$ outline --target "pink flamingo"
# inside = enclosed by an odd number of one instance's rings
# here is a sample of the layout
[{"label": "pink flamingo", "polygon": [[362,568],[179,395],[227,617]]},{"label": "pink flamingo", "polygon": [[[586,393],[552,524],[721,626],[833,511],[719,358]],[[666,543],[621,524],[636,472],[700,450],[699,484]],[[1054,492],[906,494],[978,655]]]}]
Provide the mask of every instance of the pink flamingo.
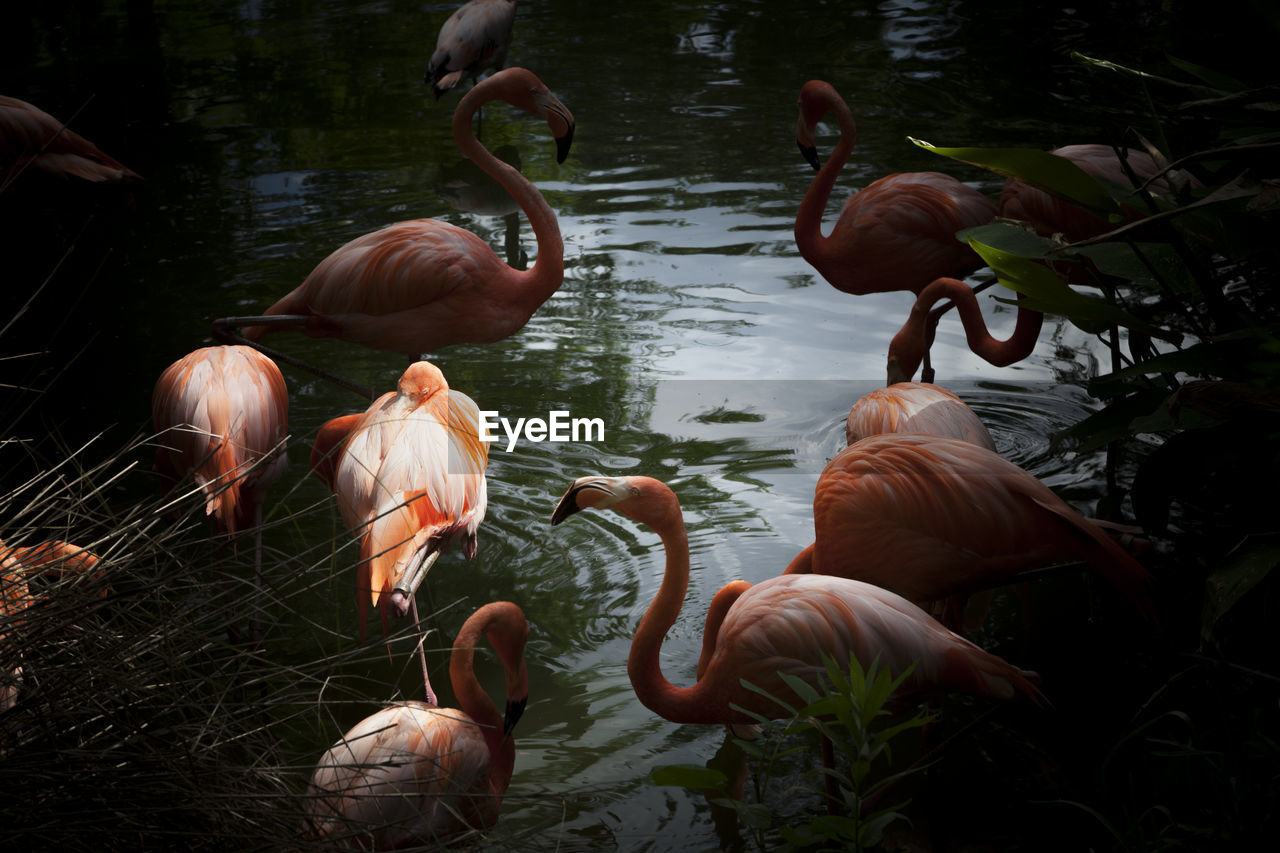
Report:
[{"label": "pink flamingo", "polygon": [[65,126],[62,122],[31,104],[16,98],[0,95],[0,189],[6,188],[28,168],[59,179],[73,178],[93,183],[126,184],[140,181],[141,177]]},{"label": "pink flamingo", "polygon": [[591,476],[578,479],[569,488],[551,516],[555,525],[583,508],[612,509],[654,530],[662,539],[667,559],[661,587],[637,627],[628,658],[628,675],[641,703],[670,722],[748,724],[756,720],[733,705],[771,718],[790,715],[778,703],[742,686],[744,680],[787,702],[804,704],[779,675],[791,674],[816,687],[824,675],[824,655],[845,663],[853,653],[866,665],[876,658],[897,675],[914,662],[915,666],[899,693],[928,695],[956,689],[998,699],[1011,699],[1020,692],[1038,700],[1039,694],[1026,673],[948,630],[918,607],[893,592],[859,581],[823,575],[783,575],[753,585],[738,580],[716,594],[706,624],[698,681],[690,687],[676,687],[662,676],[659,657],[663,639],[677,618],[686,592],[690,568],[689,542],[678,500],[668,486],[652,478]]},{"label": "pink flamingo", "polygon": [[[1066,242],[1073,243],[1103,234],[1119,226],[1091,212],[1019,180],[1011,178],[1005,182],[999,201],[999,213],[1002,217],[1028,222],[1041,236],[1061,235]],[[1120,186],[1134,186],[1126,166],[1140,183],[1145,183],[1161,172],[1163,168],[1148,153],[1135,150],[1126,151],[1123,163],[1112,146],[1100,144],[1079,144],[1058,148],[1049,153],[1069,160],[1091,177]],[[1166,178],[1154,182],[1150,188],[1156,195],[1173,195],[1174,187]],[[1147,215],[1128,205],[1122,207],[1128,223]]]},{"label": "pink flamingo", "polygon": [[416,618],[414,592],[440,552],[457,538],[467,559],[475,555],[477,532],[487,509],[486,470],[488,445],[479,439],[479,409],[469,396],[450,388],[441,371],[430,362],[418,361],[403,373],[395,391],[384,394],[363,413],[332,419],[321,428],[310,455],[313,470],[333,490],[345,525],[360,537],[360,560],[356,569],[360,636],[363,641],[369,604],[380,608],[385,635],[389,607],[402,616],[412,609]]},{"label": "pink flamingo", "polygon": [[[522,610],[511,602],[492,602],[478,609],[464,623],[457,636],[450,658],[450,679],[461,711],[412,700],[389,705],[360,721],[321,757],[311,779],[307,803],[308,835],[357,849],[387,850],[445,841],[465,831],[483,829],[495,823],[514,768],[515,753],[512,731],[526,707],[529,685],[524,653],[529,628]],[[481,635],[486,635],[502,662],[506,687],[506,714],[500,714],[474,674],[473,657]]]},{"label": "pink flamingo", "polygon": [[986,448],[955,438],[918,434],[890,434],[867,437],[837,453],[820,475],[814,498],[815,540],[785,569],[787,574],[817,573],[858,579],[894,590],[916,604],[948,600],[948,624],[959,624],[966,596],[975,591],[1016,580],[1019,573],[1060,562],[1083,560],[1152,619],[1155,610],[1147,590],[1152,576],[1100,528],[1081,516],[1033,475]]},{"label": "pink flamingo", "polygon": [[821,234],[821,219],[837,177],[855,145],[856,127],[851,110],[832,86],[816,79],[805,84],[800,93],[797,144],[813,168],[820,168],[814,141],[815,126],[829,110],[836,113],[841,135],[828,163],[818,171],[798,210],[794,233],[801,255],[837,289],[855,295],[904,289],[917,293],[939,276],[962,276],[982,266],[981,258],[955,236],[958,231],[992,221],[997,208],[983,195],[950,176],[936,172],[897,173],[878,179],[848,199],[829,237]]},{"label": "pink flamingo", "polygon": [[437,100],[444,92],[451,90],[468,78],[475,79],[487,69],[502,70],[510,46],[516,9],[516,0],[470,0],[452,14],[440,29],[435,50],[429,62],[424,82],[430,84]]},{"label": "pink flamingo", "polygon": [[[943,277],[935,280],[918,295],[906,322],[890,342],[887,365],[888,383],[893,384],[909,381],[928,353],[930,312],[934,304],[948,298],[953,301],[962,322],[970,349],[981,358],[998,367],[1008,366],[1027,357],[1034,351],[1043,323],[1042,313],[1019,307],[1013,332],[1006,341],[993,338],[988,331],[973,290],[959,280]],[[925,382],[932,382],[932,369],[926,366]]]},{"label": "pink flamingo", "polygon": [[432,218],[401,222],[352,240],[324,259],[299,287],[273,304],[262,318],[226,318],[215,323],[215,331],[248,324],[242,335],[253,344],[275,329],[292,327],[314,337],[333,337],[377,349],[401,353],[415,361],[422,353],[463,342],[486,343],[501,340],[520,330],[537,309],[563,282],[563,245],[555,215],[537,190],[518,170],[496,158],[482,146],[471,131],[471,118],[480,105],[498,98],[546,120],[557,141],[559,162],[567,155],[574,127],[573,116],[530,71],[512,67],[486,78],[464,96],[453,116],[453,134],[458,147],[516,199],[529,218],[538,246],[537,260],[530,270],[517,270],[504,263],[485,242],[471,232]]},{"label": "pink flamingo", "polygon": [[260,535],[262,509],[267,487],[281,476],[288,462],[283,452],[288,430],[288,392],[281,372],[270,359],[248,346],[215,346],[198,349],[167,367],[153,389],[152,406],[154,426],[159,436],[155,459],[155,469],[174,484],[192,475],[205,500],[205,512],[219,532],[232,536],[249,525]]},{"label": "pink flamingo", "polygon": [[948,389],[927,383],[903,382],[874,390],[855,401],[846,419],[846,442],[850,445],[868,436],[891,433],[921,433],[948,436],[965,440],[994,452],[996,448],[987,428],[968,405]]}]

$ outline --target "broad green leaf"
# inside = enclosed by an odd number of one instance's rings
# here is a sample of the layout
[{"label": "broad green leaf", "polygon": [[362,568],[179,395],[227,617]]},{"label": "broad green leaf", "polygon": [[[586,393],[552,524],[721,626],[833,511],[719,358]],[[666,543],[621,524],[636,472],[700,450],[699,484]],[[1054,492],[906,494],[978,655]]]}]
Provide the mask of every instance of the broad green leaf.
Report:
[{"label": "broad green leaf", "polygon": [[1042,259],[1056,248],[1054,242],[1026,228],[1009,222],[993,222],[987,224],[970,228],[957,232],[956,236],[960,241],[968,243],[972,240],[994,247],[1012,255],[1030,259]]},{"label": "broad green leaf", "polygon": [[1117,222],[1121,219],[1120,208],[1104,185],[1091,177],[1070,160],[1036,149],[1013,148],[939,147],[918,139],[908,137],[914,144],[939,155],[991,170],[1027,183]]},{"label": "broad green leaf", "polygon": [[1246,594],[1272,571],[1280,562],[1280,542],[1270,541],[1260,541],[1250,538],[1229,556],[1224,564],[1209,575],[1205,583],[1205,599],[1202,614],[1202,637],[1208,639],[1218,621]]},{"label": "broad green leaf", "polygon": [[1159,327],[1136,318],[1120,307],[1097,297],[1089,296],[1074,290],[1046,266],[970,239],[970,245],[996,273],[1001,283],[1028,298],[1015,302],[1022,308],[1064,316],[1085,331],[1096,334],[1116,325],[1141,331],[1151,337],[1177,344],[1182,336],[1177,332]]},{"label": "broad green leaf", "polygon": [[728,780],[725,774],[720,771],[697,765],[682,765],[668,765],[655,768],[650,773],[651,782],[660,786],[671,786],[698,789],[721,789],[727,786]]}]

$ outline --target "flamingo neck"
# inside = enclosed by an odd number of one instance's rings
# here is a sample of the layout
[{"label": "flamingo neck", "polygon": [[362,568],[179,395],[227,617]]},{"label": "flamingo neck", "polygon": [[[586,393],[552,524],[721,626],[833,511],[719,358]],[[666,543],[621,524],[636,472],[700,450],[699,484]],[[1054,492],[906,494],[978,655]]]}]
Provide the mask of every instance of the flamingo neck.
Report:
[{"label": "flamingo neck", "polygon": [[454,138],[458,148],[482,170],[497,181],[516,201],[530,221],[537,243],[537,255],[532,269],[521,271],[502,264],[513,286],[512,295],[517,302],[527,302],[534,311],[558,289],[563,280],[563,242],[555,215],[537,188],[517,169],[492,155],[475,136],[472,127],[472,118],[484,103],[499,99],[498,93],[482,88],[473,88],[463,97],[455,111],[452,122]]},{"label": "flamingo neck", "polygon": [[821,224],[832,191],[839,175],[853,150],[856,138],[856,124],[852,113],[842,99],[827,93],[824,98],[828,112],[835,112],[840,129],[840,136],[827,161],[817,173],[803,199],[796,217],[794,232],[794,238],[801,254],[811,265],[818,267],[825,262],[835,262],[831,237],[822,235]]},{"label": "flamingo neck", "polygon": [[1007,366],[1027,357],[1033,351],[1043,325],[1043,314],[1019,307],[1014,330],[1007,340],[1001,341],[990,335],[975,295],[969,286],[955,279],[940,278],[928,285],[920,294],[913,306],[907,321],[891,342],[889,349],[889,364],[896,364],[909,380],[922,359],[926,344],[927,322],[932,307],[939,301],[949,298],[954,302],[964,327],[967,343],[972,352],[998,368]]},{"label": "flamingo neck", "polygon": [[504,720],[488,693],[483,689],[474,673],[474,648],[493,620],[468,619],[456,637],[450,660],[450,677],[455,696],[461,709],[479,726],[489,752],[488,788],[492,791],[505,791],[514,769],[514,742],[511,736],[504,734]]},{"label": "flamingo neck", "polygon": [[680,688],[670,683],[661,672],[660,653],[663,640],[679,614],[687,589],[690,570],[689,542],[678,504],[673,497],[660,520],[649,525],[660,535],[665,549],[666,563],[663,579],[658,592],[642,618],[632,642],[628,659],[628,674],[638,698],[648,708],[666,719],[676,722],[696,722],[697,698],[694,694],[697,688]]}]

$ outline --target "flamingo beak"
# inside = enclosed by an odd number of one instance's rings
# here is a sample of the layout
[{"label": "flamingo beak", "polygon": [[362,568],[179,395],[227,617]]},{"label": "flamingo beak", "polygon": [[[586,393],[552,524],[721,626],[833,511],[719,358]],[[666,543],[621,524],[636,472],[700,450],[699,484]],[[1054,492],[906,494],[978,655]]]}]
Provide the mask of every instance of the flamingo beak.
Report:
[{"label": "flamingo beak", "polygon": [[806,144],[798,139],[797,145],[805,160],[816,170],[821,169],[821,163],[817,153],[816,145]]},{"label": "flamingo beak", "polygon": [[557,163],[563,163],[568,156],[575,130],[575,122],[571,113],[558,101],[554,101],[548,105],[548,124],[556,140],[557,148]]},{"label": "flamingo beak", "polygon": [[527,697],[519,700],[509,700],[506,704],[505,708],[503,732],[504,736],[510,735],[516,725],[521,717],[527,705]]},{"label": "flamingo beak", "polygon": [[[619,489],[622,478],[588,476],[580,478],[573,483],[562,497],[552,514],[551,525],[557,525],[576,512],[589,507],[601,508],[610,506],[623,496]],[[579,503],[579,497],[584,498],[584,504]],[[603,493],[603,497],[594,493]]]}]

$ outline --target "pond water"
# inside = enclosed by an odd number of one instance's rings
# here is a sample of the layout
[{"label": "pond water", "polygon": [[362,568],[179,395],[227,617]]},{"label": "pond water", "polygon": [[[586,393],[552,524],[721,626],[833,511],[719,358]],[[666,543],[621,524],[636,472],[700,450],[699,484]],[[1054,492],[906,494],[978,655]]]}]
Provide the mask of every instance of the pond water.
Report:
[{"label": "pond water", "polygon": [[[671,725],[638,705],[625,674],[628,640],[660,581],[664,555],[656,536],[618,516],[587,513],[552,529],[549,515],[569,481],[587,473],[643,473],[669,482],[682,500],[695,562],[687,602],[663,649],[663,670],[675,684],[692,682],[707,603],[727,580],[770,578],[812,539],[811,500],[818,472],[843,444],[843,419],[853,399],[883,383],[886,346],[912,303],[905,292],[853,297],[832,289],[798,256],[791,231],[796,208],[814,174],[794,147],[796,93],[808,78],[828,79],[845,95],[859,121],[858,145],[833,194],[827,226],[851,190],[892,171],[942,169],[995,197],[999,179],[946,162],[909,144],[1050,146],[1099,138],[1134,121],[1135,102],[1115,83],[1071,63],[1069,50],[1140,63],[1179,41],[1150,3],[1137,10],[1141,48],[1106,25],[1119,3],[1033,13],[1022,2],[731,2],[544,0],[520,3],[508,64],[531,68],[576,116],[577,136],[562,166],[541,122],[498,104],[485,109],[480,137],[492,150],[507,145],[556,211],[566,246],[564,284],[517,335],[496,344],[458,346],[431,355],[454,387],[509,417],[544,417],[553,409],[604,421],[603,441],[523,444],[490,453],[489,510],[473,562],[449,553],[433,570],[422,597],[435,626],[433,669],[442,685],[446,642],[473,608],[496,597],[519,602],[530,619],[530,705],[517,730],[516,770],[494,843],[572,850],[710,849],[718,843],[704,798],[646,781],[656,765],[707,763],[724,739],[717,727]],[[29,11],[9,30],[2,91],[39,104],[147,177],[127,203],[27,228],[26,273],[36,282],[75,246],[30,314],[48,351],[19,362],[19,381],[51,389],[23,426],[67,432],[71,442],[101,431],[123,437],[148,428],[150,388],[164,366],[206,341],[213,317],[258,311],[295,286],[322,257],[349,239],[398,220],[433,216],[476,231],[504,256],[513,236],[529,261],[537,252],[526,222],[503,218],[501,202],[464,191],[470,173],[450,137],[451,96],[435,102],[421,80],[438,28],[455,4],[386,2],[102,3],[62,13]],[[1054,451],[1051,438],[1090,410],[1082,383],[1108,364],[1103,348],[1076,329],[1050,321],[1032,358],[999,370],[970,355],[955,318],[945,319],[932,352],[939,380],[963,396],[990,426],[1000,450],[1089,513],[1103,490],[1102,458]],[[310,440],[326,418],[363,408],[350,393],[290,370],[291,469],[273,490],[266,576],[277,585],[301,569],[333,572],[332,596],[315,596],[306,615],[279,608],[268,628],[268,647],[305,659],[313,620],[354,637],[348,548],[316,564],[316,546],[346,543],[330,500],[306,468]],[[404,364],[395,356],[334,342],[278,335],[276,346],[380,391],[392,388]],[[294,747],[301,763],[382,702],[415,689],[403,656],[366,680],[367,700],[333,708],[331,728]],[[1012,329],[1013,311],[984,296],[984,311],[997,337]],[[5,348],[38,337],[17,323]],[[833,124],[817,140],[824,158],[837,136]]]}]

